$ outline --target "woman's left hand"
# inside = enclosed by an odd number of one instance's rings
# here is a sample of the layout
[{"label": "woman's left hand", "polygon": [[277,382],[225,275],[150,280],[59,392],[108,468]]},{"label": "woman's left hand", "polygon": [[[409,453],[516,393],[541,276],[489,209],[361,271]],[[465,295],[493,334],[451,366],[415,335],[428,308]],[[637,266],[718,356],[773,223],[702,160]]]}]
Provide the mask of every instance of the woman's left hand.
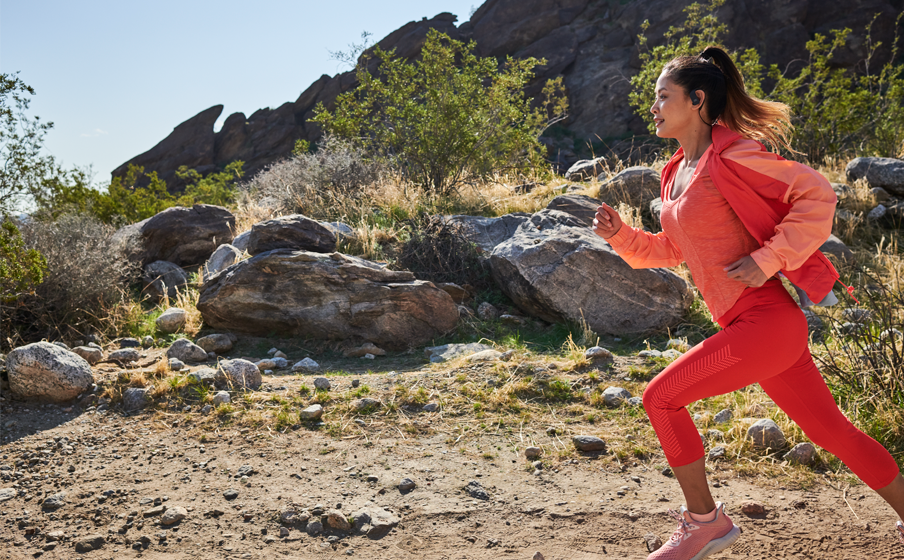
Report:
[{"label": "woman's left hand", "polygon": [[761,287],[768,279],[759,267],[754,259],[750,256],[746,256],[741,259],[731,264],[723,269],[727,272],[727,276],[731,279],[736,280],[750,287]]}]

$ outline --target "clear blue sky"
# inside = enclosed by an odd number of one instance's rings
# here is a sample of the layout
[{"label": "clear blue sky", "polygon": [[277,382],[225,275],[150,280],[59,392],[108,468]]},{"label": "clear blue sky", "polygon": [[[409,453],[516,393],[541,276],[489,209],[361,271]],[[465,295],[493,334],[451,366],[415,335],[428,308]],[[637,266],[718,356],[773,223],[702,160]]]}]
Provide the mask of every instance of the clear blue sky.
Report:
[{"label": "clear blue sky", "polygon": [[293,100],[322,74],[334,75],[349,69],[331,58],[329,52],[348,50],[348,44],[360,42],[361,31],[369,31],[374,42],[410,21],[448,11],[458,16],[458,25],[468,20],[472,10],[480,6],[482,0],[394,0],[386,3],[361,0],[300,1],[260,0],[242,2],[234,0],[0,0],[0,73],[15,73],[35,90],[29,112],[55,124],[46,137],[45,149],[67,167],[93,165],[94,184],[108,183],[112,169],[152,147],[169,134],[177,124],[216,104],[225,105],[216,130],[231,113],[240,111],[248,115],[262,107],[274,108]]}]

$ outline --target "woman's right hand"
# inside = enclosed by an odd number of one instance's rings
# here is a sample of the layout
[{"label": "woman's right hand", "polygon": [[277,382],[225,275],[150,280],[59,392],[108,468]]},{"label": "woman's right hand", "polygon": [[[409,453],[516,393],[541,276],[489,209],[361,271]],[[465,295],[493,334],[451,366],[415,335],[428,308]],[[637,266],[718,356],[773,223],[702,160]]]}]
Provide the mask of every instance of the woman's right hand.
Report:
[{"label": "woman's right hand", "polygon": [[615,235],[622,226],[623,223],[618,213],[604,202],[598,209],[593,222],[593,231],[602,238],[607,239]]}]

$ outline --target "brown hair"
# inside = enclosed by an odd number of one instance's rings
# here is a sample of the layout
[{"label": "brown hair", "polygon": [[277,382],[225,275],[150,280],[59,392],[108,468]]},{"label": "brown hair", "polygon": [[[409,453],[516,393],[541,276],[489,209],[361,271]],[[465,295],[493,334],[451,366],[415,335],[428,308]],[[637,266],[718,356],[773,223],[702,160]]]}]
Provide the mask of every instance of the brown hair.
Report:
[{"label": "brown hair", "polygon": [[682,56],[669,61],[662,72],[688,93],[699,90],[705,92],[704,107],[707,115],[713,123],[718,122],[745,137],[770,144],[773,149],[781,147],[794,152],[790,145],[790,138],[793,132],[793,126],[790,121],[790,109],[786,104],[762,100],[748,94],[745,88],[743,77],[728,54],[719,47],[709,46],[698,56]]}]

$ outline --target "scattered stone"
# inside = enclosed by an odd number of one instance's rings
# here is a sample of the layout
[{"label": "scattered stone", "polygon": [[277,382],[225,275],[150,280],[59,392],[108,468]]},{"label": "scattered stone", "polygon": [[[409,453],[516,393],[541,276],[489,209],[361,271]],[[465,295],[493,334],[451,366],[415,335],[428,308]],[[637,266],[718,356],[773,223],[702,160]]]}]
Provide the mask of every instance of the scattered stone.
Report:
[{"label": "scattered stone", "polygon": [[810,465],[814,461],[816,454],[816,449],[810,442],[803,442],[794,446],[788,453],[784,455],[783,459],[793,463],[797,463],[803,465]]},{"label": "scattered stone", "polygon": [[143,517],[152,517],[163,514],[166,510],[166,506],[160,505],[159,504],[154,507],[147,510],[143,513]]},{"label": "scattered stone", "polygon": [[192,363],[203,362],[208,359],[208,354],[204,349],[187,339],[182,338],[175,341],[167,350],[166,355],[169,358],[176,358],[186,363]]},{"label": "scattered stone", "polygon": [[139,388],[132,387],[124,390],[122,394],[122,406],[125,411],[137,411],[143,409],[151,400],[149,389],[143,387]]},{"label": "scattered stone", "polygon": [[6,367],[11,393],[23,398],[45,400],[53,402],[61,402],[69,400],[88,390],[95,382],[90,364],[79,355],[50,343],[38,342],[14,349],[6,357]]},{"label": "scattered stone", "polygon": [[188,378],[191,382],[210,386],[215,385],[220,387],[225,386],[225,376],[222,371],[204,367],[188,374]]},{"label": "scattered stone", "polygon": [[271,356],[275,359],[283,359],[288,360],[288,356],[283,352],[278,350]]},{"label": "scattered stone", "polygon": [[613,407],[621,406],[624,402],[633,397],[626,389],[618,387],[607,387],[602,394],[606,406]]},{"label": "scattered stone", "polygon": [[765,508],[763,504],[755,501],[746,501],[741,506],[741,511],[745,514],[751,516],[757,516],[765,514]]},{"label": "scattered stone", "polygon": [[348,531],[351,529],[351,525],[341,511],[334,509],[327,512],[327,525],[334,529],[342,531]]},{"label": "scattered stone", "polygon": [[352,406],[356,412],[362,412],[366,411],[373,410],[380,407],[381,405],[380,401],[374,399],[368,398],[364,398],[356,400],[352,404]]},{"label": "scattered stone", "polygon": [[144,267],[142,279],[144,284],[144,291],[156,300],[166,297],[173,299],[177,298],[178,289],[184,286],[188,283],[188,275],[181,267],[171,262],[161,260],[150,263]]},{"label": "scattered stone", "polygon": [[416,486],[415,482],[409,478],[403,478],[400,482],[398,486],[399,490],[404,493],[413,490]]},{"label": "scattered stone", "polygon": [[466,362],[491,362],[500,360],[502,356],[502,353],[497,351],[498,350],[490,349],[486,350],[472,354],[466,358]]},{"label": "scattered stone", "polygon": [[642,357],[650,359],[654,358],[658,358],[662,357],[662,353],[660,351],[651,349],[652,350],[644,350],[637,353],[638,357]]},{"label": "scattered stone", "polygon": [[541,456],[542,452],[541,447],[531,446],[525,449],[525,457],[529,460],[537,459]]},{"label": "scattered stone", "polygon": [[545,558],[543,554],[540,552],[538,551],[533,555],[532,560],[545,560]]},{"label": "scattered stone", "polygon": [[606,447],[606,442],[596,436],[578,435],[572,437],[572,440],[575,446],[578,450],[584,452],[605,451]]},{"label": "scattered stone", "polygon": [[828,255],[833,255],[843,264],[853,263],[854,257],[853,253],[840,239],[833,235],[830,235],[828,239],[820,246],[819,250]]},{"label": "scattered stone", "polygon": [[363,357],[367,354],[370,354],[374,356],[382,356],[386,354],[386,351],[369,342],[359,347],[348,350],[344,352],[344,357]]},{"label": "scattered stone", "polygon": [[497,319],[499,317],[500,313],[497,308],[488,302],[481,302],[478,307],[477,314],[480,319],[485,321],[489,321]]},{"label": "scattered stone", "polygon": [[722,446],[716,446],[710,450],[708,455],[710,460],[716,460],[722,457],[726,454],[726,449]]},{"label": "scattered stone", "polygon": [[180,371],[186,366],[183,362],[177,358],[170,358],[168,362],[169,369],[173,371]]},{"label": "scattered stone", "polygon": [[479,482],[471,480],[464,488],[465,492],[467,492],[472,498],[487,501],[490,499],[489,495]]},{"label": "scattered stone", "polygon": [[678,358],[683,355],[683,353],[673,348],[671,348],[661,352],[660,356],[667,359],[674,360]]},{"label": "scattered stone", "polygon": [[178,506],[170,506],[163,514],[160,521],[162,525],[172,525],[181,521],[187,516],[188,512],[184,507]]},{"label": "scattered stone", "polygon": [[235,500],[238,496],[239,494],[237,490],[233,489],[227,489],[227,490],[223,492],[223,497],[227,500],[232,501],[230,500]]},{"label": "scattered stone", "polygon": [[309,535],[314,536],[319,534],[323,532],[323,524],[319,521],[312,521],[307,524],[306,530]]},{"label": "scattered stone", "polygon": [[592,160],[581,160],[574,163],[565,173],[565,179],[568,181],[582,181],[592,179],[605,172],[608,167],[607,163],[604,157],[600,157]]},{"label": "scattered stone", "polygon": [[313,372],[319,370],[320,367],[318,363],[312,359],[307,357],[302,360],[298,362],[293,365],[292,370],[294,372],[304,371],[305,372]]},{"label": "scattered stone", "polygon": [[211,334],[198,339],[196,344],[206,352],[213,352],[217,354],[221,354],[230,351],[233,347],[233,342],[230,337],[224,334]]},{"label": "scattered stone", "polygon": [[299,519],[297,510],[293,507],[287,506],[280,511],[280,522],[284,524],[292,524],[296,523]]},{"label": "scattered stone", "polygon": [[224,270],[236,262],[241,258],[241,251],[234,246],[229,244],[221,244],[213,253],[202,268],[202,282],[205,283],[213,276]]},{"label": "scattered stone", "polygon": [[178,308],[169,308],[156,319],[155,323],[158,331],[165,333],[174,333],[181,329],[187,319],[188,315],[185,310]]},{"label": "scattered stone", "polygon": [[299,413],[300,420],[306,421],[313,420],[318,420],[322,417],[323,413],[323,407],[319,404],[315,404],[306,408]]},{"label": "scattered stone", "polygon": [[16,488],[4,488],[0,490],[0,503],[1,503],[16,497],[17,493]]},{"label": "scattered stone", "polygon": [[770,419],[761,419],[754,423],[747,431],[747,437],[753,441],[755,447],[777,449],[783,447],[786,441],[783,433],[776,423]]},{"label": "scattered stone", "polygon": [[79,346],[72,349],[73,352],[87,361],[90,365],[94,365],[103,359],[103,353],[101,349],[85,346]]},{"label": "scattered stone", "polygon": [[122,364],[127,364],[140,360],[140,353],[134,349],[130,348],[128,349],[122,349],[116,350],[110,353],[107,359]]},{"label": "scattered stone", "polygon": [[476,343],[469,343],[465,344],[450,344],[434,347],[429,347],[425,348],[425,354],[429,359],[431,363],[438,363],[450,361],[454,359],[475,354],[487,350],[493,350],[492,346]]},{"label": "scattered stone", "polygon": [[587,349],[584,354],[585,358],[595,365],[613,363],[614,361],[614,355],[607,349],[598,346],[594,346]]},{"label": "scattered stone", "polygon": [[213,405],[216,406],[223,404],[229,403],[231,402],[231,398],[230,394],[226,391],[219,391],[213,396],[212,401]]},{"label": "scattered stone", "polygon": [[647,547],[648,552],[654,552],[662,547],[663,544],[660,538],[656,535],[652,533],[648,533],[643,537]]},{"label": "scattered stone", "polygon": [[289,529],[285,527],[280,527],[279,531],[280,537],[288,537],[290,533]]},{"label": "scattered stone", "polygon": [[719,412],[713,417],[713,421],[718,424],[721,424],[731,422],[733,418],[733,414],[732,410],[728,409],[724,409]]},{"label": "scattered stone", "polygon": [[715,429],[711,429],[706,432],[706,438],[711,440],[722,441],[724,438],[724,434],[722,431]]},{"label": "scattered stone", "polygon": [[47,510],[53,511],[63,507],[66,503],[66,492],[59,492],[48,497],[43,500],[42,505],[42,509]]},{"label": "scattered stone", "polygon": [[209,414],[212,410],[212,406],[209,404],[205,404],[202,408],[200,412],[205,415]]},{"label": "scattered stone", "polygon": [[101,549],[105,543],[105,538],[101,535],[94,535],[79,539],[75,543],[75,549],[79,554]]},{"label": "scattered stone", "polygon": [[314,379],[314,385],[315,389],[322,390],[331,390],[331,384],[328,378],[323,377],[319,377]]},{"label": "scattered stone", "polygon": [[671,467],[667,466],[661,470],[661,474],[664,476],[669,477],[673,477],[673,473]]},{"label": "scattered stone", "polygon": [[643,402],[643,401],[642,397],[632,397],[627,400],[627,403],[631,406],[642,406]]},{"label": "scattered stone", "polygon": [[381,508],[373,507],[365,507],[352,514],[353,524],[356,531],[364,533],[371,538],[380,538],[384,536],[392,529],[398,525],[399,519],[394,515]]},{"label": "scattered stone", "polygon": [[220,362],[219,367],[224,373],[228,382],[239,388],[256,390],[261,386],[262,382],[261,372],[252,362],[241,359],[225,360]]}]

